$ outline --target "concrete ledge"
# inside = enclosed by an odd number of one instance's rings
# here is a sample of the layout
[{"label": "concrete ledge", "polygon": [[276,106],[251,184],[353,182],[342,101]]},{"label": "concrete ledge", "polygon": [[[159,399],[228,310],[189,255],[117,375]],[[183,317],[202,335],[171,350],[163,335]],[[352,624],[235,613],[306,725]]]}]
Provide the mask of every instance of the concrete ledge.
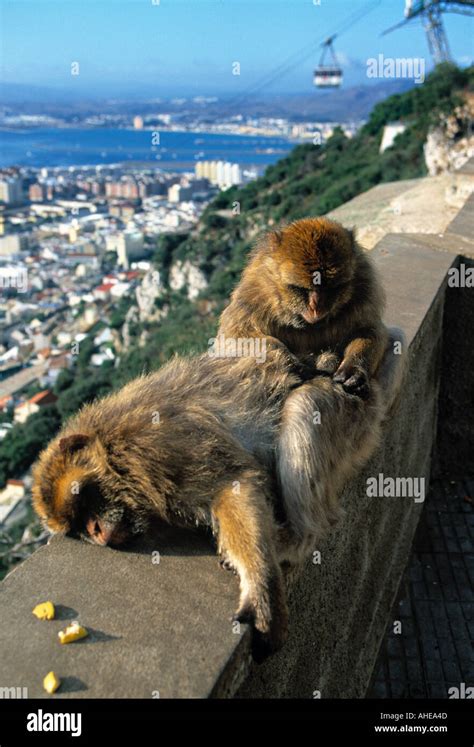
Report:
[{"label": "concrete ledge", "polygon": [[[153,543],[126,552],[92,546],[69,538],[56,537],[10,574],[0,586],[0,611],[2,632],[0,685],[28,687],[29,697],[45,697],[41,680],[52,668],[65,682],[56,697],[128,697],[151,698],[156,690],[163,697],[208,697],[237,646],[243,654],[249,651],[250,635],[246,630],[246,645],[232,632],[230,620],[238,601],[238,585],[233,575],[220,569],[211,545],[206,538],[193,533],[164,530]],[[58,643],[57,634],[71,619],[79,619],[91,632],[90,637],[64,647]],[[30,613],[36,603],[48,600],[59,605],[59,620],[39,621]],[[151,562],[155,550],[160,552],[160,564]]]},{"label": "concrete ledge", "polygon": [[[474,240],[474,194],[473,192],[457,215],[449,225],[447,229],[447,233],[457,235],[461,237],[468,237],[472,240]],[[474,169],[474,159],[471,159],[470,166],[469,168]]]},{"label": "concrete ledge", "polygon": [[[474,474],[474,430],[473,426],[474,396],[473,376],[474,358],[473,324],[474,316],[474,288],[464,287],[448,286],[446,293],[444,323],[446,343],[443,347],[442,374],[439,403],[438,431],[436,441],[435,469],[437,476],[448,476],[452,479]],[[456,260],[457,265],[463,265],[466,270],[474,271],[474,259],[464,256]]]},{"label": "concrete ledge", "polygon": [[[161,697],[313,697],[316,690],[324,697],[364,697],[406,560],[422,506],[411,498],[368,498],[365,479],[382,473],[387,476],[425,477],[428,486],[432,450],[435,443],[443,341],[443,321],[447,270],[457,260],[450,251],[436,251],[406,237],[387,235],[372,253],[383,277],[388,296],[387,323],[404,328],[409,345],[409,363],[401,406],[386,428],[383,445],[363,473],[346,487],[343,498],[346,516],[322,547],[321,565],[308,562],[291,590],[291,635],[285,648],[258,668],[250,659],[250,631],[244,626],[242,635],[233,632],[230,620],[238,598],[238,579],[220,569],[208,538],[187,532],[163,531],[151,545],[124,552],[100,548],[57,537],[9,575],[0,586],[1,658],[0,687],[28,687],[29,697],[43,697],[42,678],[51,668],[66,681],[55,697],[153,697],[158,692]],[[93,632],[81,643],[60,647],[56,632],[69,620],[77,618]],[[60,606],[61,620],[40,622],[30,614],[34,604],[50,599]],[[160,564],[152,563],[152,551],[160,551]]]},{"label": "concrete ledge", "polygon": [[[390,235],[398,247],[403,247],[410,251],[413,247],[426,248],[449,253],[456,256],[474,257],[474,231],[470,237],[448,232],[443,234],[392,234]],[[382,244],[382,240],[378,246]]]}]

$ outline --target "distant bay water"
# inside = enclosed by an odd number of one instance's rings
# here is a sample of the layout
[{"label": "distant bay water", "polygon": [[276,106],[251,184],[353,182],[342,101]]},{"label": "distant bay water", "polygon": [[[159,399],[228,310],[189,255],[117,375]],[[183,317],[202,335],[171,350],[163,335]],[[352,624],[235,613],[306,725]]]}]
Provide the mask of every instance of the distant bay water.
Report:
[{"label": "distant bay water", "polygon": [[153,144],[153,132],[148,130],[65,128],[36,128],[19,131],[13,130],[0,130],[0,166],[64,167],[73,166],[102,165],[117,163],[141,164],[176,171],[193,169],[197,160],[224,160],[262,167],[278,161],[295,146],[283,138],[190,132],[159,131],[159,144]]}]

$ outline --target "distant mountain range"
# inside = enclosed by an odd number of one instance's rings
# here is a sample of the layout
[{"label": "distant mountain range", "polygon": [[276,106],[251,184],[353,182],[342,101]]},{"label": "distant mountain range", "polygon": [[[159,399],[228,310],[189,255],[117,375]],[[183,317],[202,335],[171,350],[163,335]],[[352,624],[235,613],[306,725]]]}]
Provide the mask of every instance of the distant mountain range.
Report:
[{"label": "distant mountain range", "polygon": [[267,95],[263,94],[232,97],[221,96],[215,102],[197,101],[192,97],[186,98],[181,96],[175,99],[158,97],[152,98],[125,97],[121,99],[95,96],[87,98],[68,88],[55,88],[6,83],[1,84],[0,91],[1,106],[12,113],[46,115],[71,118],[75,116],[82,117],[99,113],[114,114],[144,114],[166,112],[195,115],[204,121],[216,121],[232,115],[279,117],[300,120],[339,121],[365,119],[376,103],[395,93],[404,92],[413,86],[412,80],[397,80],[357,86],[329,91],[314,90],[310,93]]}]

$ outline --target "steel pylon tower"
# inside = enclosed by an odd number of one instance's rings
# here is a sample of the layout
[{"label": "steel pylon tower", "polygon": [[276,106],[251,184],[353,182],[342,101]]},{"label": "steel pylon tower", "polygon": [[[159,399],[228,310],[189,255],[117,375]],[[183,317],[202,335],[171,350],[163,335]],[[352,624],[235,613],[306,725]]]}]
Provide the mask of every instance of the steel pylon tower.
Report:
[{"label": "steel pylon tower", "polygon": [[383,35],[401,27],[415,19],[420,18],[426,32],[429,48],[435,64],[451,60],[449,46],[442,19],[442,13],[451,12],[463,14],[470,16],[474,15],[474,0],[405,0],[405,20],[383,32]]},{"label": "steel pylon tower", "polygon": [[435,64],[450,61],[451,58],[447,36],[445,32],[442,20],[442,11],[439,3],[434,2],[427,5],[422,15],[422,23],[427,35],[428,45]]}]

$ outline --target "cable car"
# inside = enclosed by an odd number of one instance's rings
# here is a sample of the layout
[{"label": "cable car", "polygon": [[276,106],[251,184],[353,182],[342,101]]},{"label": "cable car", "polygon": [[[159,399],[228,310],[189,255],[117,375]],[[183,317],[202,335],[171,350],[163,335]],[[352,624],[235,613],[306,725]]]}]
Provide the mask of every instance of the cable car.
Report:
[{"label": "cable car", "polygon": [[[332,36],[322,44],[323,50],[319,64],[314,72],[314,85],[319,88],[339,88],[343,79],[343,74],[342,69],[338,63],[332,43],[336,36]],[[332,64],[325,64],[325,59],[327,54],[331,54]]]}]

